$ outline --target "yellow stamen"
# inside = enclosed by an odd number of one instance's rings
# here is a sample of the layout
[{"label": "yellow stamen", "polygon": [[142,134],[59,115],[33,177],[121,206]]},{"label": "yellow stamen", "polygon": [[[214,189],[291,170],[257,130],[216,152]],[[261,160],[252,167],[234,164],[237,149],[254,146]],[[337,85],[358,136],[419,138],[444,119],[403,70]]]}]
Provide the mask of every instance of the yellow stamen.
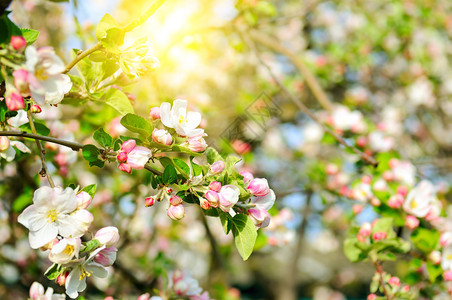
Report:
[{"label": "yellow stamen", "polygon": [[414,209],[418,207],[418,204],[416,200],[413,200],[410,205],[411,208]]},{"label": "yellow stamen", "polygon": [[90,277],[92,274],[85,269],[83,269],[82,268],[81,273],[79,277],[79,280],[81,280],[85,277]]},{"label": "yellow stamen", "polygon": [[54,209],[50,209],[52,210],[47,211],[47,214],[46,219],[48,223],[52,223],[56,221],[58,214],[58,212]]},{"label": "yellow stamen", "polygon": [[71,255],[74,251],[74,246],[70,245],[67,245],[64,251],[63,252],[68,255]]},{"label": "yellow stamen", "polygon": [[452,254],[448,254],[450,255],[447,255],[447,258],[446,256],[447,260],[452,260]]}]

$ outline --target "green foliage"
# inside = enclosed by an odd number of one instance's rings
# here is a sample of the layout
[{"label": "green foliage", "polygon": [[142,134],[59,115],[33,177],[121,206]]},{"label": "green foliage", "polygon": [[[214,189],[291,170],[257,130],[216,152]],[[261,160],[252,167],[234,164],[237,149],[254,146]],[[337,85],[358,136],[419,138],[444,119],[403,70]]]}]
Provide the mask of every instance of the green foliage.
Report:
[{"label": "green foliage", "polygon": [[116,20],[109,14],[106,14],[100,21],[97,26],[95,32],[97,40],[101,42],[103,46],[109,50],[113,50],[120,46],[124,43],[124,37],[125,33],[120,27]]},{"label": "green foliage", "polygon": [[22,36],[22,32],[20,28],[11,21],[8,17],[9,11],[5,11],[0,17],[0,44],[9,44],[12,36]]},{"label": "green foliage", "polygon": [[102,147],[106,148],[110,148],[113,147],[113,138],[107,133],[102,129],[104,128],[100,128],[94,132],[93,137],[95,141],[99,143]]},{"label": "green foliage", "polygon": [[137,133],[141,136],[145,138],[146,138],[152,134],[152,125],[145,119],[139,116],[134,114],[128,113],[120,121],[122,125],[132,132]]},{"label": "green foliage", "polygon": [[83,188],[81,191],[87,192],[90,196],[92,198],[93,198],[96,190],[96,184],[93,184],[89,185]]},{"label": "green foliage", "polygon": [[21,30],[22,35],[26,41],[28,46],[34,43],[37,39],[39,35],[39,31],[31,29],[23,28],[19,29]]},{"label": "green foliage", "polygon": [[61,271],[61,265],[56,264],[52,264],[45,272],[44,274],[49,280],[53,280],[57,279],[58,275],[60,275]]},{"label": "green foliage", "polygon": [[237,249],[239,253],[244,261],[248,259],[252,252],[256,241],[257,235],[257,231],[256,227],[250,218],[246,215],[240,214],[236,214],[230,221],[232,224],[232,232],[234,237],[234,241]]},{"label": "green foliage", "polygon": [[435,250],[436,247],[438,243],[440,235],[439,232],[422,228],[417,228],[412,232],[411,237],[414,246],[418,249],[427,254],[434,250]]},{"label": "green foliage", "polygon": [[176,182],[177,180],[177,174],[176,170],[172,164],[170,164],[166,166],[162,176],[164,185],[165,184],[172,184]]},{"label": "green foliage", "polygon": [[83,158],[89,162],[89,166],[96,166],[100,168],[104,167],[105,162],[100,159],[99,158],[100,153],[98,148],[93,145],[89,144],[84,146],[83,146],[82,150]]},{"label": "green foliage", "polygon": [[213,148],[209,147],[208,147],[205,152],[206,154],[207,160],[209,164],[212,164],[217,161],[224,161],[220,154]]},{"label": "green foliage", "polygon": [[89,241],[88,241],[85,246],[80,252],[83,253],[88,253],[97,248],[101,245],[99,241],[97,239],[93,239]]},{"label": "green foliage", "polygon": [[[47,136],[50,134],[50,129],[46,127],[43,123],[36,121],[34,121],[34,123],[36,131],[37,134]],[[29,132],[27,133],[32,133],[31,126],[30,128],[30,123],[27,123],[22,125],[18,128],[22,131]]]},{"label": "green foliage", "polygon": [[132,106],[128,97],[121,91],[117,89],[113,88],[110,88],[103,96],[104,101],[105,99],[105,103],[117,110],[121,115],[133,114],[134,110]]},{"label": "green foliage", "polygon": [[181,173],[182,177],[183,176],[187,179],[189,178],[190,172],[190,168],[183,160],[176,158],[174,159],[173,160],[175,168]]}]

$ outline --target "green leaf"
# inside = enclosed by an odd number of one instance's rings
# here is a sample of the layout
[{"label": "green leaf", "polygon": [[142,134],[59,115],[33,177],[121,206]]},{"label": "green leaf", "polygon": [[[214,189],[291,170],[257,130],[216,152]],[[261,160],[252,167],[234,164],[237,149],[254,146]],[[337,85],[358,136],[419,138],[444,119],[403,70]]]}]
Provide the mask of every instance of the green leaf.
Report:
[{"label": "green leaf", "polygon": [[237,214],[230,220],[233,224],[232,231],[234,238],[235,244],[238,251],[244,261],[248,259],[252,252],[256,241],[257,235],[257,231],[256,227],[252,221],[248,216],[241,214]]},{"label": "green leaf", "polygon": [[99,144],[105,148],[109,148],[113,146],[113,138],[107,133],[102,129],[104,128],[100,128],[94,132],[93,136],[94,140],[98,142]]},{"label": "green leaf", "polygon": [[225,167],[226,173],[227,171],[229,175],[236,174],[238,174],[238,172],[236,171],[234,166],[240,161],[243,160],[239,157],[234,155],[229,155],[226,159]]},{"label": "green leaf", "polygon": [[431,251],[435,249],[438,243],[440,235],[439,232],[422,228],[417,228],[417,229],[413,231],[411,235],[411,239],[415,247],[427,254],[431,252]]},{"label": "green leaf", "polygon": [[26,186],[25,190],[19,197],[14,200],[13,207],[12,207],[14,212],[21,212],[24,208],[31,204],[32,204],[33,192],[31,188],[27,187]]},{"label": "green leaf", "polygon": [[167,165],[162,175],[164,184],[172,184],[176,182],[177,178],[177,173],[173,165]]},{"label": "green leaf", "polygon": [[442,274],[443,272],[443,271],[440,265],[436,265],[431,262],[427,262],[427,269],[429,277],[429,278],[432,283],[435,282],[436,278]]},{"label": "green leaf", "polygon": [[120,121],[122,125],[132,132],[133,132],[137,133],[146,138],[152,134],[152,126],[148,121],[141,117],[137,115],[129,113],[124,116]]},{"label": "green leaf", "polygon": [[98,160],[99,152],[98,148],[96,146],[89,144],[82,147],[82,154],[86,161],[93,162]]},{"label": "green leaf", "polygon": [[111,28],[107,29],[106,33],[106,37],[101,40],[102,45],[107,49],[109,50],[113,50],[113,51],[123,44],[124,42],[125,33],[122,29],[115,27],[116,28]]},{"label": "green leaf", "polygon": [[0,44],[4,43],[5,44],[9,44],[12,36],[22,36],[22,33],[19,27],[12,22],[8,17],[9,11],[5,11],[0,17]]},{"label": "green leaf", "polygon": [[377,232],[386,232],[387,234],[387,239],[390,239],[396,237],[396,234],[394,230],[393,229],[393,219],[391,218],[379,218],[375,223],[372,229],[372,234],[376,233]]},{"label": "green leaf", "polygon": [[173,163],[171,159],[167,157],[161,157],[160,159],[159,157],[159,162],[161,163],[164,168],[165,168],[169,165],[172,165]]},{"label": "green leaf", "polygon": [[96,184],[93,184],[89,185],[83,188],[81,191],[87,192],[90,196],[92,198],[93,198],[96,190]]},{"label": "green leaf", "polygon": [[39,35],[39,31],[31,29],[23,28],[21,28],[22,35],[26,41],[28,46],[34,43],[37,39]]},{"label": "green leaf", "polygon": [[[43,124],[35,121],[34,123],[37,134],[41,135],[48,136],[50,132],[50,129],[48,128]],[[31,126],[30,128],[30,123],[27,123],[20,126],[19,129],[21,129],[21,131],[25,131],[29,133],[32,133]]]},{"label": "green leaf", "polygon": [[184,177],[184,178],[188,179],[189,177],[190,172],[190,168],[183,160],[176,158],[173,159],[174,165],[177,169]]},{"label": "green leaf", "polygon": [[96,28],[95,34],[98,41],[102,41],[103,39],[107,38],[107,31],[112,28],[118,28],[119,30],[119,25],[115,19],[109,14],[107,12],[102,18],[99,22]]},{"label": "green leaf", "polygon": [[90,252],[95,249],[99,247],[101,244],[97,239],[93,239],[86,243],[85,249],[84,247],[82,251],[81,249],[81,253],[86,253]]},{"label": "green leaf", "polygon": [[214,148],[208,147],[205,152],[206,154],[207,160],[209,164],[212,164],[217,161],[222,160],[223,162],[223,158],[221,156]]},{"label": "green leaf", "polygon": [[105,99],[105,103],[117,110],[121,115],[132,114],[133,114],[134,110],[132,106],[128,97],[121,91],[117,89],[113,88],[111,88],[104,94],[103,98]]},{"label": "green leaf", "polygon": [[202,168],[200,166],[193,162],[193,157],[191,156],[189,160],[190,160],[191,168],[192,166],[193,174],[194,176],[198,176],[198,175],[202,174]]},{"label": "green leaf", "polygon": [[107,56],[105,52],[103,51],[98,50],[89,55],[88,57],[91,61],[96,62],[102,62],[106,60],[107,60]]},{"label": "green leaf", "polygon": [[357,240],[356,238],[349,238],[344,241],[344,246],[343,246],[346,257],[352,262],[357,262],[364,259],[365,257],[362,250],[356,246]]},{"label": "green leaf", "polygon": [[54,264],[49,267],[45,272],[44,275],[50,280],[55,280],[61,272],[61,270],[60,265],[54,263]]},{"label": "green leaf", "polygon": [[220,213],[219,214],[220,220],[222,224],[225,234],[228,234],[232,228],[232,222],[229,221],[230,215],[227,213],[222,212]]}]

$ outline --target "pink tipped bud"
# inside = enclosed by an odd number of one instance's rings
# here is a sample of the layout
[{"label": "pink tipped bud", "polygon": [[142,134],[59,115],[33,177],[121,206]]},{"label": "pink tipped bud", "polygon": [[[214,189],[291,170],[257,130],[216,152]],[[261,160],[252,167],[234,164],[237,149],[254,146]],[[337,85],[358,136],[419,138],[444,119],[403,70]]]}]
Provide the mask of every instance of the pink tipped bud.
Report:
[{"label": "pink tipped bud", "polygon": [[205,193],[205,197],[209,202],[210,206],[214,207],[218,207],[220,198],[218,193],[212,190],[210,190]]},{"label": "pink tipped bud", "polygon": [[41,113],[42,111],[41,107],[40,106],[35,104],[36,105],[32,105],[30,109],[30,112],[33,113]]},{"label": "pink tipped bud", "polygon": [[121,151],[128,153],[133,150],[136,146],[136,141],[132,139],[124,142],[121,147]]},{"label": "pink tipped bud", "polygon": [[392,276],[394,277],[391,277],[388,281],[389,284],[393,286],[398,287],[400,286],[400,279],[398,277]]},{"label": "pink tipped bud", "polygon": [[109,247],[102,250],[94,257],[94,261],[104,266],[105,267],[111,266],[115,262],[117,254],[117,248],[113,247]]},{"label": "pink tipped bud", "polygon": [[143,294],[138,297],[137,300],[150,300],[151,297],[149,293],[145,293],[147,294]]},{"label": "pink tipped bud", "polygon": [[154,205],[155,201],[155,198],[153,197],[149,197],[145,198],[145,207],[149,207]]},{"label": "pink tipped bud", "polygon": [[386,239],[387,235],[387,233],[385,232],[375,232],[373,235],[373,239],[374,241],[378,241],[381,240]]},{"label": "pink tipped bud", "polygon": [[363,223],[359,231],[358,235],[362,236],[363,237],[369,237],[371,233],[372,229],[372,225],[370,223],[366,222],[364,223]]},{"label": "pink tipped bud", "polygon": [[434,264],[437,265],[441,263],[441,253],[438,251],[433,251],[428,255],[428,259]]},{"label": "pink tipped bud", "polygon": [[210,169],[213,174],[217,174],[221,173],[224,169],[225,167],[225,163],[222,161],[218,161],[214,163],[210,166]]},{"label": "pink tipped bud", "polygon": [[254,179],[254,177],[251,172],[243,171],[245,172],[240,172],[240,176],[241,174],[244,178],[243,179],[245,184],[249,182]]},{"label": "pink tipped bud", "polygon": [[408,194],[408,188],[405,186],[398,186],[397,189],[397,194],[399,194],[404,197]]},{"label": "pink tipped bud", "polygon": [[66,271],[64,272],[59,275],[58,276],[56,281],[60,286],[64,286],[67,278],[70,272],[68,271]]},{"label": "pink tipped bud", "polygon": [[394,209],[398,209],[399,208],[403,205],[404,199],[400,194],[396,194],[396,195],[391,196],[388,201],[388,206]]},{"label": "pink tipped bud", "polygon": [[122,171],[126,172],[130,174],[132,171],[132,169],[130,165],[126,163],[123,163],[119,165],[118,168]]},{"label": "pink tipped bud", "polygon": [[10,141],[9,141],[8,137],[4,136],[0,136],[0,152],[3,151],[7,150],[8,149],[10,145]]},{"label": "pink tipped bud", "polygon": [[14,91],[6,93],[5,98],[6,105],[9,110],[14,111],[20,110],[25,108],[25,104],[23,99],[19,92],[15,90]]},{"label": "pink tipped bud", "polygon": [[381,201],[376,197],[372,197],[370,201],[371,205],[375,206],[376,207],[380,206],[381,205]]},{"label": "pink tipped bud", "polygon": [[210,208],[210,204],[208,200],[202,197],[199,197],[200,206],[204,209],[206,210]]},{"label": "pink tipped bud", "polygon": [[377,299],[377,295],[375,294],[370,294],[367,296],[367,300],[373,300]]},{"label": "pink tipped bud", "polygon": [[13,48],[14,49],[18,51],[23,51],[21,50],[25,49],[26,45],[27,44],[25,39],[21,36],[12,36],[11,39],[10,43]]},{"label": "pink tipped bud", "polygon": [[119,163],[123,163],[127,162],[128,156],[126,152],[119,152],[117,156],[117,159]]},{"label": "pink tipped bud", "polygon": [[408,292],[410,290],[410,286],[409,285],[405,285],[405,287],[404,285],[402,289],[403,291],[404,292]]},{"label": "pink tipped bud", "polygon": [[447,281],[452,281],[452,271],[448,270],[449,271],[445,271],[443,274],[444,280]]},{"label": "pink tipped bud", "polygon": [[14,84],[17,89],[22,96],[29,96],[28,73],[28,71],[24,69],[18,69],[13,72],[14,82]]},{"label": "pink tipped bud", "polygon": [[354,214],[356,215],[360,213],[363,209],[364,208],[363,205],[358,204],[354,204],[356,205],[353,205],[352,209]]},{"label": "pink tipped bud", "polygon": [[172,144],[172,138],[171,134],[167,131],[163,129],[154,129],[152,133],[152,140],[156,143],[162,144],[164,145],[168,145],[168,146]]},{"label": "pink tipped bud", "polygon": [[152,107],[150,110],[150,118],[154,120],[161,119],[160,110],[160,108],[158,107]]},{"label": "pink tipped bud", "polygon": [[366,175],[361,178],[361,182],[365,184],[370,184],[372,180],[371,176],[367,175]]},{"label": "pink tipped bud", "polygon": [[182,204],[180,204],[176,206],[170,205],[170,206],[167,210],[167,215],[173,220],[179,220],[183,218],[185,214],[184,207]]},{"label": "pink tipped bud", "polygon": [[439,241],[441,246],[443,247],[447,246],[452,243],[452,232],[445,232],[441,234]]},{"label": "pink tipped bud", "polygon": [[249,183],[247,188],[251,193],[252,195],[257,196],[264,196],[268,194],[270,190],[268,184],[267,180],[262,178],[255,178]]},{"label": "pink tipped bud", "polygon": [[221,183],[217,181],[214,181],[210,183],[208,187],[209,187],[210,190],[217,192],[219,192],[221,188]]},{"label": "pink tipped bud", "polygon": [[412,230],[418,227],[420,222],[415,216],[408,215],[406,218],[405,222],[405,226],[410,229]]},{"label": "pink tipped bud", "polygon": [[182,198],[176,195],[174,196],[172,196],[169,201],[172,206],[177,206],[181,204],[182,204],[183,201]]},{"label": "pink tipped bud", "polygon": [[325,170],[328,176],[329,175],[334,175],[338,173],[339,171],[339,167],[335,164],[330,164],[332,163],[328,164],[327,165],[325,169]]},{"label": "pink tipped bud", "polygon": [[203,134],[195,136],[188,138],[188,140],[186,142],[187,146],[190,151],[197,152],[201,152],[206,150],[207,146],[207,144],[203,137],[205,135]]},{"label": "pink tipped bud", "polygon": [[366,146],[367,142],[367,138],[362,136],[361,136],[356,140],[356,144],[357,146],[362,148]]},{"label": "pink tipped bud", "polygon": [[94,239],[97,239],[101,244],[107,246],[105,247],[110,247],[117,243],[119,240],[120,236],[117,228],[113,226],[109,226],[102,228],[95,233]]},{"label": "pink tipped bud", "polygon": [[91,196],[86,192],[84,191],[80,191],[76,196],[76,197],[78,204],[77,208],[80,209],[86,209],[90,204],[92,200]]},{"label": "pink tipped bud", "polygon": [[383,174],[383,176],[384,180],[389,181],[387,182],[392,181],[394,180],[394,175],[392,171],[385,171]]}]

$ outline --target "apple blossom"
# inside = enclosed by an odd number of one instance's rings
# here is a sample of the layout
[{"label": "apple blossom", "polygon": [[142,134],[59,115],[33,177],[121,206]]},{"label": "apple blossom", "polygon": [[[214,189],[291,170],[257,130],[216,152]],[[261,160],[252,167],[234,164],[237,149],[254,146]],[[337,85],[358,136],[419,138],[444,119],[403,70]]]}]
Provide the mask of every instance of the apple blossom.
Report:
[{"label": "apple blossom", "polygon": [[78,203],[76,198],[75,191],[69,187],[64,190],[60,187],[51,188],[45,186],[36,190],[33,197],[33,204],[27,207],[18,217],[18,222],[30,230],[29,239],[31,247],[35,249],[42,247],[53,240],[58,235],[68,238],[74,238],[81,237],[85,232],[85,227],[82,221],[86,221],[86,217],[81,219],[79,215],[73,215],[77,211],[82,212],[83,216],[90,215],[92,221],[92,215],[85,210],[77,210]]},{"label": "apple blossom", "polygon": [[210,202],[206,199],[202,197],[197,198],[199,199],[200,204],[201,208],[205,209],[206,210],[210,208],[211,207]]},{"label": "apple blossom", "polygon": [[69,271],[65,271],[63,272],[59,275],[58,276],[56,280],[56,283],[61,286],[64,286],[66,281],[69,274]]},{"label": "apple blossom", "polygon": [[111,266],[116,261],[117,251],[118,249],[114,247],[111,247],[103,249],[94,256],[94,260],[95,262],[100,264],[105,267]]},{"label": "apple blossom", "polygon": [[428,213],[430,211],[431,205],[436,199],[435,196],[434,186],[427,180],[423,180],[413,189],[409,192],[403,205],[404,210],[409,213],[417,217],[425,217]]},{"label": "apple blossom", "polygon": [[90,204],[92,200],[91,196],[86,192],[84,191],[80,191],[80,192],[76,194],[77,204],[78,202],[77,208],[79,209],[83,209],[87,208]]},{"label": "apple blossom", "polygon": [[58,104],[63,98],[66,93],[70,91],[72,83],[68,75],[62,74],[65,68],[63,61],[57,56],[52,47],[42,47],[37,49],[33,46],[28,46],[25,51],[26,61],[26,67],[29,73],[28,80],[30,92],[34,101],[41,105],[45,103],[54,104]]},{"label": "apple blossom", "polygon": [[184,217],[185,213],[184,206],[181,204],[180,204],[176,206],[170,205],[167,210],[167,214],[171,219],[176,221],[181,219]]},{"label": "apple blossom", "polygon": [[5,94],[5,99],[6,105],[9,110],[14,111],[20,110],[25,108],[25,104],[23,99],[19,92],[13,88],[8,88]]},{"label": "apple blossom", "polygon": [[448,270],[452,271],[452,245],[448,245],[443,249],[442,254],[441,266],[444,271]]},{"label": "apple blossom", "polygon": [[375,294],[370,294],[367,296],[367,300],[376,300],[378,296]]},{"label": "apple blossom", "polygon": [[117,158],[120,163],[118,167],[120,170],[131,174],[132,169],[143,169],[145,165],[152,156],[152,151],[144,147],[140,146],[136,146],[136,141],[131,139],[126,141],[123,143],[117,156]]},{"label": "apple blossom", "polygon": [[154,205],[155,201],[155,198],[153,197],[149,197],[145,198],[145,207],[149,207]]},{"label": "apple blossom", "polygon": [[42,111],[41,107],[38,105],[35,104],[30,107],[30,112],[35,114],[37,113],[41,113]]},{"label": "apple blossom", "polygon": [[248,212],[254,224],[259,228],[263,228],[267,227],[270,223],[270,215],[268,212],[274,204],[276,198],[275,193],[270,188],[269,191],[266,195],[262,196],[255,196],[251,197],[250,202],[254,207],[248,210]]},{"label": "apple blossom", "polygon": [[216,191],[210,190],[205,193],[205,197],[209,202],[210,206],[214,207],[218,207],[220,199],[220,198],[219,194]]},{"label": "apple blossom", "polygon": [[370,223],[366,222],[364,222],[361,226],[357,235],[357,239],[362,242],[365,242],[365,239],[371,235],[372,230],[372,226]]},{"label": "apple blossom", "polygon": [[221,183],[217,181],[213,181],[208,185],[210,186],[208,186],[210,190],[217,192],[221,189]]},{"label": "apple blossom", "polygon": [[207,144],[203,137],[204,136],[206,136],[206,134],[199,134],[201,135],[196,135],[188,138],[188,139],[185,143],[189,150],[195,152],[200,152],[205,151],[208,145]]},{"label": "apple blossom", "polygon": [[238,202],[240,194],[240,190],[237,186],[231,185],[225,185],[220,189],[219,196],[219,206],[221,210],[225,212],[229,212],[231,207],[232,207]]},{"label": "apple blossom", "polygon": [[381,231],[379,232],[375,232],[372,237],[374,239],[372,240],[378,241],[384,239],[386,239],[387,235],[387,233],[385,232]]},{"label": "apple blossom", "polygon": [[199,285],[198,281],[185,272],[175,271],[172,276],[170,284],[176,295],[181,296],[193,296],[201,294],[202,290]]},{"label": "apple blossom", "polygon": [[170,103],[166,102],[162,103],[160,107],[160,112],[161,120],[164,125],[169,128],[174,128],[179,135],[186,137],[192,137],[202,135],[205,130],[197,128],[201,121],[201,114],[198,112],[187,112],[187,100],[176,99],[173,103],[172,108]]},{"label": "apple blossom", "polygon": [[212,173],[213,174],[220,174],[225,168],[225,163],[222,161],[216,161],[210,166],[210,170]]},{"label": "apple blossom", "polygon": [[399,287],[400,285],[400,279],[397,277],[393,276],[389,278],[388,283],[388,284],[392,286]]},{"label": "apple blossom", "polygon": [[418,227],[420,222],[415,216],[408,215],[406,218],[405,222],[405,226],[408,228],[413,230],[414,229]]},{"label": "apple blossom", "polygon": [[352,191],[352,198],[361,202],[365,202],[369,200],[373,195],[370,184],[366,183],[359,183]]},{"label": "apple blossom", "polygon": [[50,250],[49,255],[49,260],[55,263],[60,264],[65,264],[71,261],[74,257],[78,258],[81,242],[80,238],[63,238],[63,239],[54,244]]},{"label": "apple blossom", "polygon": [[154,120],[156,120],[161,119],[160,112],[160,108],[158,107],[152,107],[150,110],[150,118]]},{"label": "apple blossom", "polygon": [[22,51],[26,46],[27,44],[25,38],[21,36],[11,36],[11,38],[10,43],[13,48],[14,49],[18,51]]},{"label": "apple blossom", "polygon": [[443,275],[445,281],[452,281],[452,271],[450,270],[448,270],[444,272]]},{"label": "apple blossom", "polygon": [[28,71],[24,69],[18,69],[13,72],[14,82],[14,84],[16,88],[21,95],[21,96],[26,97],[30,95],[29,91],[28,80]]},{"label": "apple blossom", "polygon": [[442,233],[439,240],[441,246],[443,247],[447,246],[452,243],[452,232],[448,231],[443,233]]},{"label": "apple blossom", "polygon": [[175,195],[171,197],[169,201],[171,205],[176,206],[180,204],[182,204],[183,201],[182,198],[176,195]]},{"label": "apple blossom", "polygon": [[152,140],[157,143],[165,145],[169,145],[168,146],[172,144],[172,137],[170,133],[166,130],[162,129],[154,129],[152,133]]},{"label": "apple blossom", "polygon": [[240,172],[240,176],[241,175],[244,177],[243,180],[245,184],[249,182],[253,179],[254,179],[254,178],[251,172],[243,171],[244,172]]},{"label": "apple blossom", "polygon": [[388,204],[388,206],[394,209],[398,209],[399,208],[403,205],[404,201],[404,197],[399,194],[395,194],[390,197],[387,204]]},{"label": "apple blossom", "polygon": [[352,210],[355,215],[356,215],[362,212],[363,208],[364,208],[363,205],[358,204],[354,204],[352,207]]},{"label": "apple blossom", "polygon": [[48,288],[46,292],[44,292],[44,288],[41,284],[37,282],[33,282],[31,286],[29,291],[29,295],[31,300],[61,300],[66,299],[65,295],[61,294],[54,294],[54,292],[53,288]]},{"label": "apple blossom", "polygon": [[108,226],[102,228],[98,230],[94,236],[94,239],[97,239],[100,243],[101,244],[107,246],[105,247],[110,247],[116,244],[119,240],[119,233],[117,228],[113,226]]},{"label": "apple blossom", "polygon": [[441,253],[438,251],[432,251],[428,256],[428,258],[432,263],[436,265],[441,263]]},{"label": "apple blossom", "polygon": [[252,180],[251,180],[248,185],[247,188],[253,196],[264,196],[268,194],[270,190],[268,184],[267,180],[263,178],[256,178]]}]

